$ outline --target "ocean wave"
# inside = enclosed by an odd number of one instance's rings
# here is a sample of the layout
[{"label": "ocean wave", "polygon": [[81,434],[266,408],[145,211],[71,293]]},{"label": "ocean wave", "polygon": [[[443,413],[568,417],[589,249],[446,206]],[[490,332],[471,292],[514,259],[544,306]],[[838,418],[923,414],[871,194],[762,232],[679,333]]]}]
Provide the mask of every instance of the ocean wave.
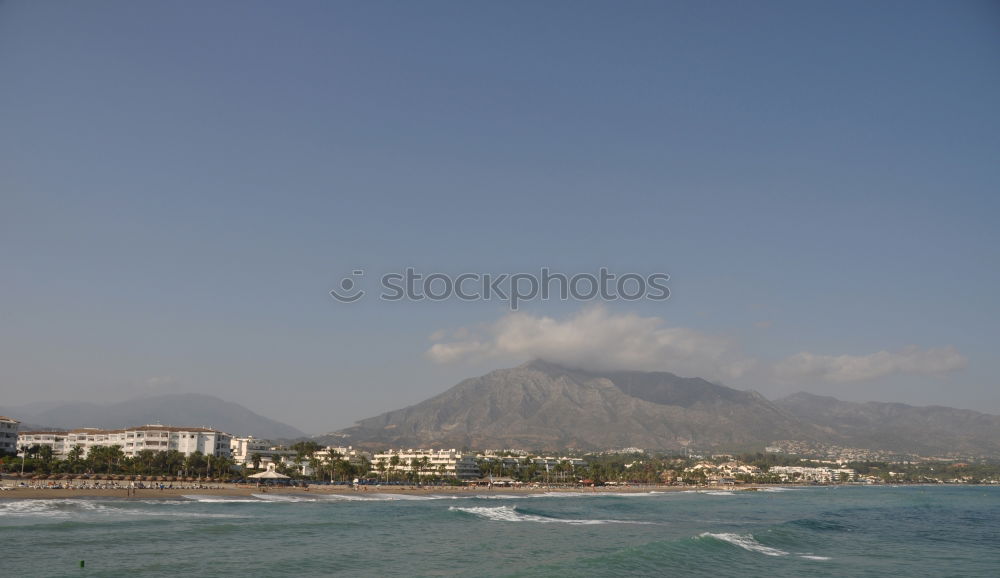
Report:
[{"label": "ocean wave", "polygon": [[86,511],[99,511],[104,509],[94,502],[83,500],[56,499],[52,500],[13,500],[0,503],[0,516],[29,517],[68,518],[75,513]]},{"label": "ocean wave", "polygon": [[478,507],[460,507],[450,506],[449,511],[458,511],[470,514],[493,521],[516,522],[561,523],[573,525],[627,524],[637,524],[648,525],[654,523],[637,521],[621,520],[593,519],[571,519],[557,518],[535,514],[530,514],[518,512],[516,506]]},{"label": "ocean wave", "polygon": [[183,497],[187,499],[189,503],[193,502],[204,503],[257,503],[263,501],[255,498],[235,497],[216,495],[190,494],[184,494]]},{"label": "ocean wave", "polygon": [[547,492],[540,494],[530,494],[531,496],[544,497],[591,497],[595,498],[606,497],[624,497],[628,498],[649,497],[665,495],[669,492],[658,491],[638,492],[610,492],[606,491],[594,492],[581,491],[583,492]]},{"label": "ocean wave", "polygon": [[399,494],[391,493],[362,493],[358,494],[354,493],[349,494],[345,493],[332,493],[330,494],[317,494],[317,498],[330,501],[426,501],[464,498],[465,496],[438,495],[434,494],[428,495]]},{"label": "ocean wave", "polygon": [[313,502],[320,501],[316,498],[312,497],[298,496],[279,494],[256,494],[250,494],[259,501],[270,502],[295,503],[302,502]]},{"label": "ocean wave", "polygon": [[760,543],[750,534],[720,533],[716,533],[704,532],[698,536],[703,539],[707,538],[717,540],[728,543],[741,548],[745,550],[759,553],[770,556],[786,556],[790,553],[783,550],[766,546]]},{"label": "ocean wave", "polygon": [[570,492],[550,491],[552,492],[515,494],[504,493],[488,494],[460,495],[454,497],[455,499],[466,498],[503,500],[522,499],[553,498],[604,498],[608,497],[623,498],[635,498],[661,496],[672,494],[679,494],[684,492],[664,492],[660,491],[638,492]]},{"label": "ocean wave", "polygon": [[194,512],[187,511],[135,508],[138,504],[157,505],[179,505],[185,503],[178,500],[161,501],[157,500],[127,501],[101,501],[82,499],[68,499],[34,500],[18,500],[0,503],[0,517],[5,517],[48,520],[65,520],[84,519],[98,517],[102,518],[187,517],[212,518],[222,518],[235,517],[226,514]]}]

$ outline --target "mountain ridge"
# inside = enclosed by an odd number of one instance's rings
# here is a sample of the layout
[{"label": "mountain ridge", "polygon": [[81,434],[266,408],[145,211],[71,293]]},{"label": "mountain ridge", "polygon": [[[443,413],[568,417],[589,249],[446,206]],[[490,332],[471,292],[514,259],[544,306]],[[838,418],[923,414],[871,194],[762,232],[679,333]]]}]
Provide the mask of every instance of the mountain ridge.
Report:
[{"label": "mountain ridge", "polygon": [[[386,444],[403,446],[510,447],[598,449],[635,446],[678,450],[689,445],[742,447],[757,444],[756,438],[805,434],[810,439],[821,433],[798,421],[755,392],[742,392],[694,378],[682,378],[666,372],[613,372],[609,374],[566,367],[539,359],[517,367],[493,371],[476,378],[466,379],[446,391],[418,404],[359,421],[356,425],[336,433],[337,438],[346,436],[358,445]],[[709,392],[698,397],[692,394],[695,385]]]},{"label": "mountain ridge", "polygon": [[355,425],[316,439],[367,447],[421,447],[518,448],[544,450],[576,449],[587,450],[632,447],[668,451],[688,447],[724,451],[759,451],[775,440],[790,440],[928,455],[956,454],[1000,456],[1000,416],[940,406],[925,407],[883,402],[845,402],[831,397],[800,393],[773,401],[752,390],[737,390],[696,377],[681,377],[671,373],[618,370],[605,372],[575,368],[537,359],[513,368],[500,369],[463,381],[422,402],[358,421]]}]

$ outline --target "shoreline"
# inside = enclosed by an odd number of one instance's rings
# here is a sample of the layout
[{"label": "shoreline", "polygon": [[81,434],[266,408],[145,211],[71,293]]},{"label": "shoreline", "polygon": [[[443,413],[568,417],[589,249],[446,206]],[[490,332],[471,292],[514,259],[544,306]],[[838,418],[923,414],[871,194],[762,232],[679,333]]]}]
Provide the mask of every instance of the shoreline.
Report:
[{"label": "shoreline", "polygon": [[127,500],[183,499],[186,494],[226,497],[248,497],[260,493],[301,496],[341,494],[363,496],[368,494],[433,495],[532,495],[552,492],[590,494],[598,494],[700,491],[750,491],[772,486],[733,486],[706,487],[652,485],[646,486],[604,486],[600,487],[554,486],[511,488],[504,487],[416,486],[360,486],[356,488],[349,486],[311,486],[307,489],[292,487],[262,487],[226,484],[215,484],[206,487],[158,488],[135,489],[134,492],[123,487],[114,489],[5,487],[0,493],[0,500],[23,499],[113,498]]},{"label": "shoreline", "polygon": [[269,494],[307,497],[311,495],[384,495],[388,494],[415,495],[484,496],[488,495],[525,496],[552,493],[600,494],[690,492],[744,492],[765,491],[776,488],[785,489],[797,489],[827,487],[892,487],[915,486],[940,487],[997,487],[991,484],[878,484],[874,485],[848,484],[797,485],[793,484],[750,484],[735,486],[675,486],[661,485],[588,487],[551,485],[547,486],[513,488],[509,487],[459,486],[311,486],[307,489],[296,487],[255,486],[226,484],[214,484],[204,487],[149,488],[129,490],[124,487],[110,489],[88,488],[0,487],[0,501],[15,500],[61,500],[75,498],[109,498],[125,500],[169,500],[184,499],[188,495],[211,496],[240,498],[251,497],[255,494]]}]

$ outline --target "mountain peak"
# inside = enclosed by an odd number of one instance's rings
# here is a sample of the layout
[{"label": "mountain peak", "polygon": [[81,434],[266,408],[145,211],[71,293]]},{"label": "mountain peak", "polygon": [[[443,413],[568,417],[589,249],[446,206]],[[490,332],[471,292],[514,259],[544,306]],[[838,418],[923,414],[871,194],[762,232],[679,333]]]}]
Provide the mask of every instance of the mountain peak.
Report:
[{"label": "mountain peak", "polygon": [[653,449],[679,449],[693,443],[700,447],[762,449],[768,440],[810,436],[813,432],[760,397],[695,378],[682,378],[667,372],[612,371],[605,372],[576,369],[542,359],[535,359],[517,367],[497,370],[476,378],[467,379],[439,395],[415,405],[361,421],[340,433],[348,435],[354,445],[414,447],[519,447],[543,450],[643,447]]}]

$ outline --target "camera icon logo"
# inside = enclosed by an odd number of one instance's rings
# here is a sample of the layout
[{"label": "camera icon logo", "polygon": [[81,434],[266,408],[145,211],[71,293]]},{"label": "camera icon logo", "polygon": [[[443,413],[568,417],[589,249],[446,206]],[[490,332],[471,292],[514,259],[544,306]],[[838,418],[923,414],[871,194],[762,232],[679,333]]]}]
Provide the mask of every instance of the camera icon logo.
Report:
[{"label": "camera icon logo", "polygon": [[365,274],[363,270],[359,269],[352,271],[351,276],[343,278],[339,284],[340,290],[335,288],[330,291],[330,295],[335,299],[343,303],[352,303],[360,299],[365,295],[365,291],[361,289],[356,289],[357,282],[351,277],[361,277]]}]

